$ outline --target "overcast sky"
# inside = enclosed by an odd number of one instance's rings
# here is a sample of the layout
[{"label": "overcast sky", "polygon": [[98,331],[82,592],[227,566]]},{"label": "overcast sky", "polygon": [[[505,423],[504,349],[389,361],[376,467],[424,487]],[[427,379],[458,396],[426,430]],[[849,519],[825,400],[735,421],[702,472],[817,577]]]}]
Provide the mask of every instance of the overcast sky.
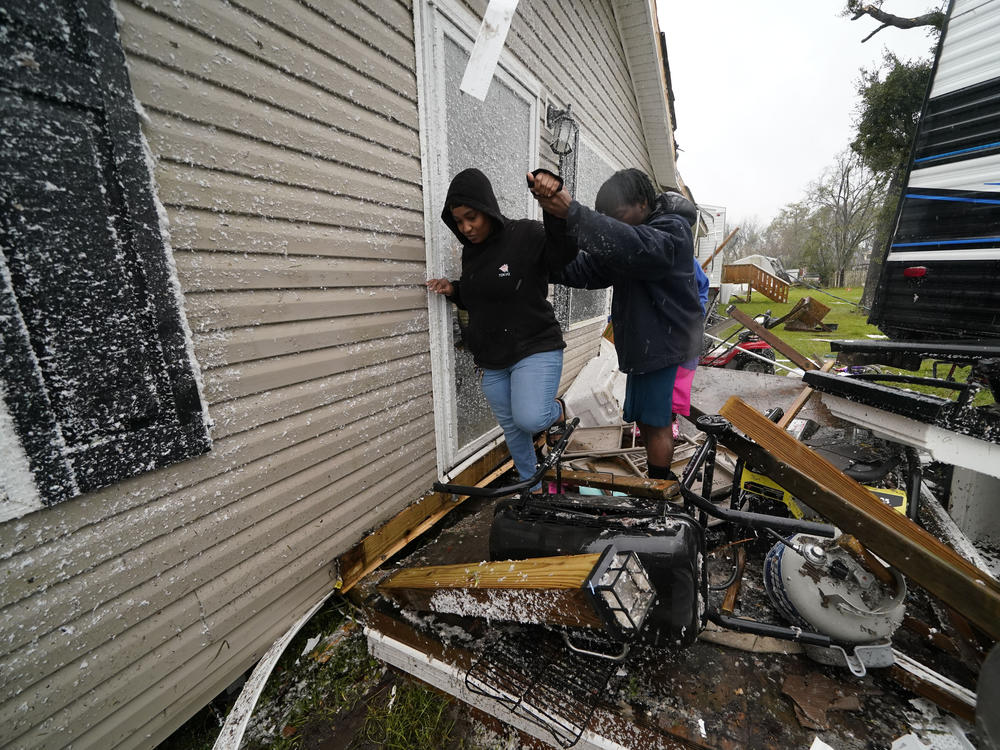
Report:
[{"label": "overcast sky", "polygon": [[[902,59],[929,56],[932,42],[925,29],[885,29],[862,45],[861,40],[879,25],[871,19],[851,20],[837,16],[845,2],[838,0],[657,0],[659,24],[666,37],[677,119],[678,169],[699,203],[726,206],[728,224],[735,226],[749,216],[756,216],[766,225],[782,206],[801,198],[809,185],[851,140],[859,67],[873,67],[887,47]],[[936,7],[934,0],[887,0],[883,8],[898,15],[914,16]]]}]

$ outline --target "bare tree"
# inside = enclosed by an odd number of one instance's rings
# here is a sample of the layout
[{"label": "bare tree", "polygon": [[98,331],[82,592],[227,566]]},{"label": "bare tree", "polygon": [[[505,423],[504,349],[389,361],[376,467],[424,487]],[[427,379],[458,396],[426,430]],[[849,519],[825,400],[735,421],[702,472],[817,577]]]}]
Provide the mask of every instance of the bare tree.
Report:
[{"label": "bare tree", "polygon": [[838,155],[835,163],[826,172],[823,177],[811,186],[809,200],[813,210],[814,237],[818,240],[813,245],[818,266],[826,271],[835,286],[843,286],[847,270],[860,251],[868,251],[874,237],[879,215],[885,196],[887,176],[868,169],[857,154],[846,149]]},{"label": "bare tree", "polygon": [[[751,216],[744,219],[739,225],[739,231],[724,249],[723,254],[728,261],[756,254],[766,254],[765,228],[761,220],[756,216]],[[726,231],[727,237],[734,227],[727,224]]]},{"label": "bare tree", "polygon": [[913,17],[899,16],[882,10],[883,0],[875,0],[871,3],[864,3],[859,0],[847,0],[846,7],[842,15],[850,16],[852,20],[857,20],[867,16],[878,21],[882,24],[865,37],[862,42],[866,41],[885,28],[891,27],[906,29],[924,26],[930,27],[939,31],[943,28],[945,13],[941,8]]}]

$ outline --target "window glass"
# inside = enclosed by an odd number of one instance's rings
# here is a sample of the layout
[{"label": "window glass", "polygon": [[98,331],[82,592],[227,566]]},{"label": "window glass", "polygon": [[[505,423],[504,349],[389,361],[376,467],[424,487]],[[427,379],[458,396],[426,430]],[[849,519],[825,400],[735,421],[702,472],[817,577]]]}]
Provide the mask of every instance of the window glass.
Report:
[{"label": "window glass", "polygon": [[[576,156],[575,185],[574,199],[593,209],[598,189],[617,169],[593,149],[589,147],[584,139],[580,137]],[[608,290],[592,290],[570,289],[560,287],[560,297],[563,323],[567,325],[606,316],[609,294]]]},{"label": "window glass", "polygon": [[[444,96],[446,117],[448,178],[468,167],[477,167],[490,178],[502,212],[509,218],[526,218],[533,206],[525,181],[531,150],[531,122],[533,101],[514,89],[499,75],[495,76],[484,103],[463,93],[459,89],[469,55],[465,48],[446,35],[444,44],[445,82]],[[482,393],[471,355],[461,347],[455,351],[455,379],[458,449],[471,444],[497,425]],[[457,278],[461,269],[461,244],[448,232],[451,254],[450,278]],[[453,306],[454,329],[459,329],[462,321]]]}]

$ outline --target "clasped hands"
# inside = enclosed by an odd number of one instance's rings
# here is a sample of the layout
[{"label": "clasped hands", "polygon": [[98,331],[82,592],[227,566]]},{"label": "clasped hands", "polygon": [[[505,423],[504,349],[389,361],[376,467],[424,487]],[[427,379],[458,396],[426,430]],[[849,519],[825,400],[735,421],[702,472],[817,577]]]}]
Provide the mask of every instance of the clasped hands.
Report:
[{"label": "clasped hands", "polygon": [[543,210],[559,218],[566,218],[572,198],[566,189],[562,187],[561,180],[554,175],[542,172],[536,176],[529,172],[527,178],[529,189]]}]

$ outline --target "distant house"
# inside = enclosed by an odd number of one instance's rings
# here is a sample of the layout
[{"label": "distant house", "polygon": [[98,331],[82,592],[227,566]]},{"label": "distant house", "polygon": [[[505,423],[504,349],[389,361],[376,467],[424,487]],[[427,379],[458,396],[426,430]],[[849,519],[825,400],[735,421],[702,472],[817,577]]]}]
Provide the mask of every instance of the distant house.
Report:
[{"label": "distant house", "polygon": [[[536,211],[523,183],[528,168],[558,166],[550,149],[552,113],[570,106],[578,128],[574,190],[587,202],[613,170],[638,165],[664,186],[677,184],[663,57],[652,0],[586,0],[570,3],[521,3],[484,103],[458,92],[487,0],[229,0],[7,0],[0,9],[7,55],[0,72],[0,213],[0,362],[0,573],[0,744],[12,747],[134,748],[154,746],[255,662],[278,635],[336,584],[337,559],[371,531],[499,441],[457,336],[453,309],[423,290],[425,277],[457,271],[457,248],[438,218],[451,174],[478,165],[494,179],[504,210],[516,217]],[[604,293],[558,291],[554,300],[567,332],[566,384],[596,351],[607,309]]]}]

